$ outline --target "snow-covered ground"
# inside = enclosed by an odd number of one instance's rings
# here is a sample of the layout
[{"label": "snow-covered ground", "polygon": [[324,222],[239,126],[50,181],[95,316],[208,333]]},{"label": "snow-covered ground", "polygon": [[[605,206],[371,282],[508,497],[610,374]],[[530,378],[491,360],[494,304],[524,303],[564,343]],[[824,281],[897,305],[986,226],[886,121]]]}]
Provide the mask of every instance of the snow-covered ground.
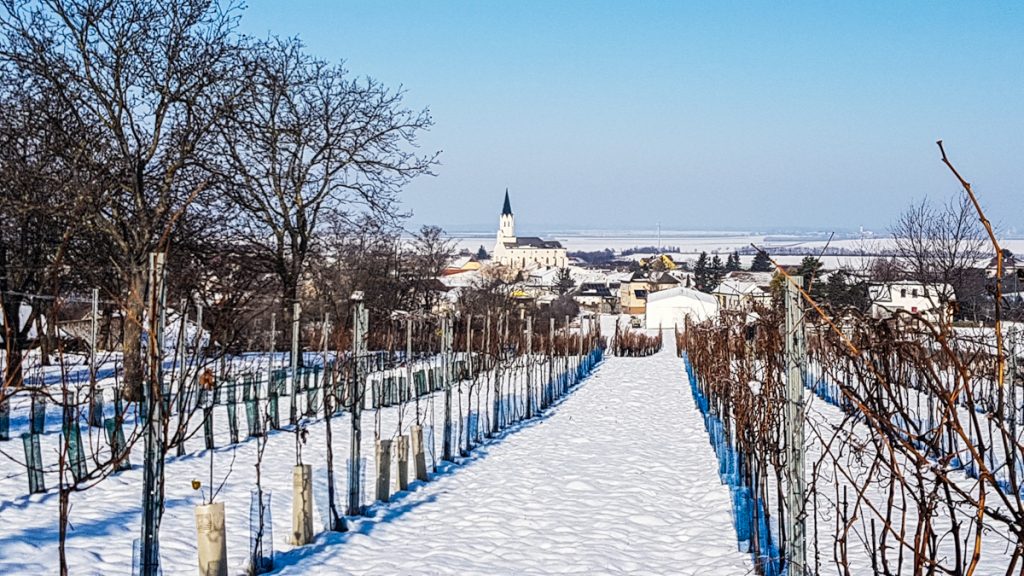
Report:
[{"label": "snow-covered ground", "polygon": [[368,574],[748,574],[752,569],[748,555],[738,551],[731,520],[729,490],[719,482],[713,452],[704,435],[702,419],[689,396],[681,361],[667,347],[651,358],[609,358],[579,389],[542,417],[506,437],[478,449],[465,465],[411,492],[363,522],[352,533],[321,536],[314,545],[283,554],[281,574],[341,573]]},{"label": "snow-covered ground", "polygon": [[[431,483],[414,483],[387,505],[378,504],[346,534],[320,534],[313,544],[298,549],[289,544],[295,436],[287,431],[271,433],[264,458],[262,486],[272,492],[273,540],[281,573],[610,573],[745,574],[751,571],[748,555],[738,552],[731,525],[728,489],[719,483],[712,451],[703,433],[701,416],[693,407],[679,361],[667,348],[657,356],[641,359],[609,358],[590,379],[540,419],[520,425],[474,451],[460,466],[442,465]],[[140,536],[141,444],[132,453],[134,467],[71,497],[71,527],[67,547],[72,574],[127,574],[131,572],[132,541]],[[57,572],[58,500],[48,473],[48,493],[26,496],[25,473],[14,462],[20,459],[20,441],[0,445],[6,453],[0,483],[0,574],[48,574]],[[187,455],[167,458],[166,508],[161,527],[161,558],[164,575],[196,573],[194,506],[203,499],[190,485],[195,478],[208,485],[209,461],[200,436],[189,441]],[[244,574],[247,557],[250,501],[257,443],[251,439],[230,446],[222,406],[215,412],[215,485],[227,478],[216,499],[226,504],[229,574]],[[374,430],[386,439],[407,431],[416,413],[411,406],[364,412],[362,450],[372,483]],[[314,467],[315,516],[320,520],[326,476],[324,470],[326,435],[323,421],[310,422],[302,459]],[[345,462],[349,455],[349,415],[334,419],[333,430],[336,485],[340,507],[345,495]],[[432,429],[436,450],[440,452],[443,403],[438,392],[432,400],[421,400],[422,422]],[[43,444],[51,444],[59,435],[49,427]],[[241,436],[245,435],[244,411],[239,409]],[[52,448],[44,447],[44,460],[53,460]],[[372,485],[366,487],[365,503],[372,501]],[[281,413],[287,414],[286,398],[282,398]]]}]

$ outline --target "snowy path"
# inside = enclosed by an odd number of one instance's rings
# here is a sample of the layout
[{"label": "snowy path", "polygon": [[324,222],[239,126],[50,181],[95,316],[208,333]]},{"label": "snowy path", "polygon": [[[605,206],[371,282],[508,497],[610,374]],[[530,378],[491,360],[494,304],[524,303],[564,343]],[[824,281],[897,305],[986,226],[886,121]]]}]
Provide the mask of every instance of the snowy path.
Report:
[{"label": "snowy path", "polygon": [[729,490],[718,482],[716,462],[685,380],[682,364],[667,347],[658,356],[641,359],[610,357],[591,379],[545,416],[497,442],[478,448],[470,462],[399,498],[350,533],[321,535],[314,544],[278,555],[280,574],[348,573],[365,574],[751,574],[749,555],[738,552],[730,515]]}]

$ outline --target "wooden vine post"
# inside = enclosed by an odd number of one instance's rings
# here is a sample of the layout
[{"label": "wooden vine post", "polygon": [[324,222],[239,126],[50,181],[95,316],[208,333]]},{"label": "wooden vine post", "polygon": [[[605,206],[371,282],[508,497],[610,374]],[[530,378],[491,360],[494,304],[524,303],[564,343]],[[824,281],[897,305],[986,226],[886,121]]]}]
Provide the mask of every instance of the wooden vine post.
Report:
[{"label": "wooden vine post", "polygon": [[806,372],[806,356],[807,352],[804,325],[804,312],[801,296],[803,277],[795,276],[789,278],[786,294],[785,353],[787,377],[785,411],[787,462],[786,522],[787,532],[787,556],[790,567],[787,574],[803,576],[806,569],[806,533],[804,503],[805,489],[804,466],[804,396],[803,385]]}]

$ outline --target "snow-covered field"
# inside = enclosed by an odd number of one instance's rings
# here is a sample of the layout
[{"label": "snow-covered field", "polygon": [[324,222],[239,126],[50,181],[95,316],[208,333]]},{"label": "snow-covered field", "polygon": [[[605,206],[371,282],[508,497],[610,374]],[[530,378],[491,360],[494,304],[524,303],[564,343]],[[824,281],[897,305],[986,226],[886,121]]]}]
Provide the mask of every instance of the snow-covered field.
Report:
[{"label": "snow-covered field", "polygon": [[[271,433],[263,460],[263,486],[272,492],[273,544],[281,573],[618,573],[745,574],[751,570],[748,556],[738,552],[731,528],[728,490],[717,481],[711,448],[701,434],[702,424],[682,375],[682,362],[667,350],[647,359],[610,358],[570,396],[539,419],[515,427],[476,450],[460,465],[440,465],[433,482],[416,483],[388,504],[377,504],[345,534],[322,533],[313,544],[295,549],[286,538],[290,534],[295,435],[286,431]],[[132,541],[140,536],[142,443],[132,451],[133,467],[71,497],[71,528],[66,545],[72,574],[129,574],[132,566]],[[0,574],[49,574],[57,571],[58,505],[54,473],[47,474],[48,493],[28,496],[19,440],[0,444],[5,456],[0,481]],[[188,441],[185,457],[168,456],[166,471],[166,507],[161,526],[161,556],[164,575],[195,574],[197,565],[193,508],[203,497],[190,486],[195,478],[207,489],[210,461],[200,434]],[[244,574],[248,554],[250,493],[253,487],[257,442],[251,438],[231,446],[223,405],[215,408],[214,485],[223,484],[216,499],[226,505],[229,574]],[[375,430],[385,439],[408,433],[416,412],[411,406],[364,412],[362,448],[371,483]],[[326,482],[325,463],[326,430],[323,421],[310,422],[302,460],[314,467],[315,516],[320,527]],[[349,414],[334,419],[332,433],[339,506],[343,505],[349,449]],[[440,452],[443,415],[441,392],[421,401],[421,418]],[[60,428],[49,421],[43,443],[44,462],[54,461]],[[245,412],[239,407],[240,436],[245,437]],[[365,504],[372,504],[372,484],[366,487]],[[287,398],[282,398],[281,415],[287,415]]]},{"label": "snow-covered field", "polygon": [[[806,248],[808,254],[816,254],[825,246],[854,250],[891,249],[894,245],[892,238],[884,231],[868,238],[836,238],[828,242],[826,236],[800,238],[783,235],[768,235],[750,232],[680,231],[663,231],[660,237],[655,231],[611,232],[590,231],[592,232],[540,234],[544,237],[559,241],[570,251],[622,250],[640,246],[674,246],[681,250],[673,255],[683,261],[694,261],[702,251],[722,255],[753,245],[767,249],[771,253],[773,247]],[[870,258],[855,256],[824,256],[821,260],[827,269],[839,268],[860,269],[868,266]],[[493,248],[494,240],[493,236],[475,234],[470,236],[453,235],[459,248],[475,252],[482,244],[488,252]],[[1001,245],[1017,254],[1024,254],[1024,238],[1002,239]],[[779,255],[773,258],[783,265],[795,265],[800,263],[804,256],[792,255]],[[748,266],[752,260],[752,255],[741,256],[742,265]]]}]

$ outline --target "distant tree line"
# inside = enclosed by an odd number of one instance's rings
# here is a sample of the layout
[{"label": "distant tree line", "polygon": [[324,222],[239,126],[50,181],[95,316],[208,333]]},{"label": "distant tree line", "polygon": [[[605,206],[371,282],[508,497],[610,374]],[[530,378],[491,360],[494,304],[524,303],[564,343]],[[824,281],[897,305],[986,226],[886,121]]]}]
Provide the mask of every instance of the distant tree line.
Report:
[{"label": "distant tree line", "polygon": [[568,257],[578,259],[590,265],[596,266],[609,264],[615,261],[617,257],[615,252],[609,249],[594,251],[571,251],[567,253]]},{"label": "distant tree line", "polygon": [[629,256],[639,254],[653,254],[676,253],[682,252],[678,246],[635,246],[635,247],[624,249],[621,253],[622,256]]}]

